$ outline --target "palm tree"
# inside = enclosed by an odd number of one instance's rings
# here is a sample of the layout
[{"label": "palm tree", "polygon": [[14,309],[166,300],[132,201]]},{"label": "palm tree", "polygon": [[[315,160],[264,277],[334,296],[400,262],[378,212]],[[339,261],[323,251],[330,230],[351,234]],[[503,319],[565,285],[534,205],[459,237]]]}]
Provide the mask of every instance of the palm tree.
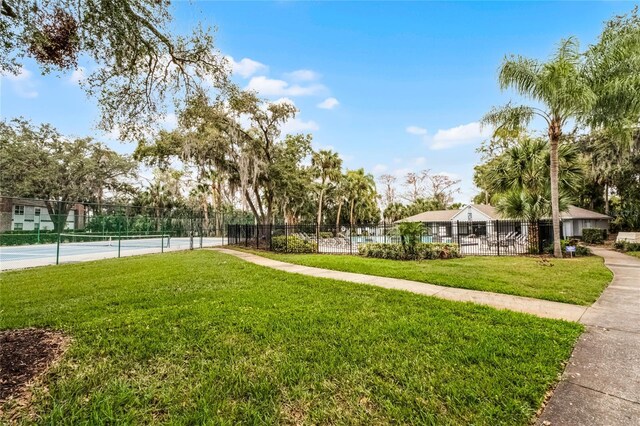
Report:
[{"label": "palm tree", "polygon": [[[550,188],[550,154],[549,143],[543,139],[522,138],[517,144],[507,149],[501,154],[490,162],[491,166],[484,175],[485,184],[490,192],[497,194],[496,209],[505,217],[520,219],[528,222],[528,233],[530,247],[535,250],[538,243],[538,229],[537,224],[540,219],[547,218],[552,215],[552,210]],[[579,153],[575,145],[564,142],[560,144],[558,151],[559,172],[559,211],[566,211],[573,195],[579,190],[583,175],[583,169],[579,159]]]},{"label": "palm tree", "polygon": [[395,202],[397,203],[392,203],[387,206],[384,211],[383,214],[385,221],[389,223],[392,223],[403,218],[407,216],[407,208],[403,204]]},{"label": "palm tree", "polygon": [[550,190],[554,245],[554,257],[561,257],[560,232],[560,217],[558,168],[558,150],[563,134],[563,128],[570,119],[580,119],[589,115],[596,103],[597,98],[585,73],[585,65],[583,57],[580,53],[576,39],[570,38],[561,42],[555,54],[545,63],[519,56],[514,56],[504,60],[499,72],[499,82],[501,89],[513,88],[519,94],[543,105],[542,108],[524,105],[514,106],[509,103],[505,106],[493,109],[483,117],[483,124],[495,126],[496,132],[520,129],[529,124],[534,117],[540,117],[546,123],[550,149]]},{"label": "palm tree", "polygon": [[350,209],[349,215],[351,227],[355,224],[355,209],[357,202],[361,200],[364,202],[368,198],[376,196],[375,181],[373,175],[365,173],[364,169],[362,168],[355,170],[348,170],[346,174],[348,200]]},{"label": "palm tree", "polygon": [[330,150],[321,150],[312,154],[312,170],[314,177],[319,179],[320,181],[318,185],[319,189],[317,219],[317,225],[320,226],[322,222],[322,215],[324,196],[330,183],[335,181],[340,178],[341,174],[342,162],[338,154]]}]

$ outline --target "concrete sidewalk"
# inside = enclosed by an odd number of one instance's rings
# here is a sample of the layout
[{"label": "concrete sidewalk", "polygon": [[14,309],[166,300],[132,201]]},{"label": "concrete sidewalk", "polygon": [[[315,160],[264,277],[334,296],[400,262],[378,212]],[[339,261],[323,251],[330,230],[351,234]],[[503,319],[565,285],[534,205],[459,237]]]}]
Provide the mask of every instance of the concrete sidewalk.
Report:
[{"label": "concrete sidewalk", "polygon": [[586,310],[580,321],[587,326],[586,332],[580,337],[561,381],[538,421],[537,425],[626,425],[640,425],[640,259],[606,249],[594,248],[594,253],[605,258],[605,265],[615,273],[613,281],[594,304]]},{"label": "concrete sidewalk", "polygon": [[407,280],[331,270],[324,269],[286,263],[245,252],[221,248],[215,248],[215,250],[238,257],[252,263],[283,271],[322,278],[326,278],[371,285],[392,289],[402,290],[449,300],[482,304],[501,309],[506,309],[518,312],[532,314],[540,317],[578,322],[588,309],[583,306],[510,295],[442,286]]}]

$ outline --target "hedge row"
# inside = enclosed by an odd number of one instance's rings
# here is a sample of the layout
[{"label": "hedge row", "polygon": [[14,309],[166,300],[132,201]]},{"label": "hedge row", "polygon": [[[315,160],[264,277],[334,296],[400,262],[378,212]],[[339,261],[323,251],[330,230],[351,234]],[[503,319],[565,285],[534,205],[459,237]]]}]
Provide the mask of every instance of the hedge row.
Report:
[{"label": "hedge row", "polygon": [[619,241],[621,242],[616,242],[614,245],[615,248],[624,252],[631,251],[640,251],[640,243],[636,243],[627,241]]},{"label": "hedge row", "polygon": [[300,237],[293,235],[289,236],[276,236],[271,238],[271,247],[273,251],[291,253],[317,253],[318,248],[316,243],[305,240]]},{"label": "hedge row", "polygon": [[416,243],[412,248],[395,243],[368,243],[359,245],[358,250],[360,255],[367,257],[397,260],[415,260],[438,259],[448,259],[461,257],[458,244],[436,243]]},{"label": "hedge row", "polygon": [[54,243],[58,242],[58,234],[51,232],[41,232],[38,240],[38,234],[36,233],[4,232],[0,234],[0,246],[10,246],[39,244]]},{"label": "hedge row", "polygon": [[607,238],[608,234],[606,229],[592,228],[584,228],[582,231],[582,239],[585,243],[592,244],[603,244]]}]

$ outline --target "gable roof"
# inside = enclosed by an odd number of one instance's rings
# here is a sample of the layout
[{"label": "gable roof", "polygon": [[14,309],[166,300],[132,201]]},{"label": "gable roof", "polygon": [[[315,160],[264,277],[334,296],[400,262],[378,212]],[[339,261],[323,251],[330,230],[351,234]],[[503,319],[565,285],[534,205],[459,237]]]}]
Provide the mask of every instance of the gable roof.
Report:
[{"label": "gable roof", "polygon": [[396,221],[398,222],[430,222],[449,221],[461,210],[455,209],[450,210],[440,210],[428,211],[412,216]]},{"label": "gable roof", "polygon": [[586,209],[571,205],[569,205],[567,212],[561,212],[561,218],[564,219],[612,219],[612,217],[607,215],[596,212]]},{"label": "gable roof", "polygon": [[[467,207],[470,206],[479,211],[492,220],[506,220],[511,219],[502,216],[493,205],[482,204],[470,204],[461,209],[428,211],[402,219],[396,222],[438,222],[451,221],[453,218]],[[561,213],[561,219],[579,219],[606,220],[613,219],[610,216],[582,208],[573,205],[569,205],[568,210]]]}]

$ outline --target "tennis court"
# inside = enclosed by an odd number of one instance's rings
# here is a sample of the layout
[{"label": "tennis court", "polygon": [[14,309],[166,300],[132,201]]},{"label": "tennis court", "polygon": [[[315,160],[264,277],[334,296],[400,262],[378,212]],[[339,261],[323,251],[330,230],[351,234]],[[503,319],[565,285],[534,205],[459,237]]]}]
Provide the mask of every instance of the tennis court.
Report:
[{"label": "tennis court", "polygon": [[70,234],[62,234],[60,248],[58,253],[57,243],[49,244],[38,244],[11,246],[0,246],[0,270],[17,269],[56,264],[57,256],[60,263],[78,262],[143,254],[157,253],[195,248],[219,246],[223,243],[223,237],[172,237],[161,235],[116,237],[118,236],[82,236]]}]

